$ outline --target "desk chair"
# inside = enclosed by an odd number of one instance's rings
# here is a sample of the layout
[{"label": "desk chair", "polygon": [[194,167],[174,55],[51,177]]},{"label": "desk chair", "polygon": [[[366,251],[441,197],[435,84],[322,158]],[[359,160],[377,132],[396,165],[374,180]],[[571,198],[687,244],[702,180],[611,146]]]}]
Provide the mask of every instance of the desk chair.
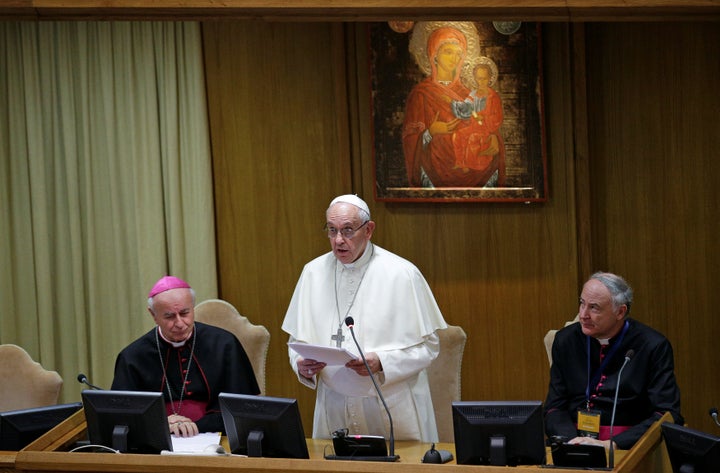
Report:
[{"label": "desk chair", "polygon": [[44,369],[39,363],[34,361],[31,357],[22,347],[12,344],[2,344],[0,348],[0,411],[20,410],[57,404],[60,391],[63,384],[63,379],[57,372]]},{"label": "desk chair", "polygon": [[[546,334],[544,338],[544,342],[548,359],[550,366],[552,366],[552,347],[556,334],[559,330],[549,330]],[[565,326],[568,326],[574,323],[579,321],[579,313],[573,320],[565,323]]]},{"label": "desk chair", "polygon": [[463,354],[467,338],[466,334],[461,327],[449,325],[447,329],[437,331],[440,341],[440,353],[427,370],[430,386],[433,405],[438,432],[439,442],[454,442],[454,434],[451,402],[461,400],[461,369]]},{"label": "desk chair", "polygon": [[199,303],[195,308],[195,320],[222,328],[231,332],[237,337],[247,354],[252,365],[260,391],[261,395],[265,393],[265,369],[270,340],[270,333],[264,326],[252,324],[246,317],[241,315],[234,306],[224,300],[216,299],[210,299]]}]

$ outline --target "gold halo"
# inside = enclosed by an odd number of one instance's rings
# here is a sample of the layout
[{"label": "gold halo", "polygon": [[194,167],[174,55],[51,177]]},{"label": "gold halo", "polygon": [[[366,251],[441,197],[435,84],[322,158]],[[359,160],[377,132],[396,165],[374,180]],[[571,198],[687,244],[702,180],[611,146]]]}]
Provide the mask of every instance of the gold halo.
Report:
[{"label": "gold halo", "polygon": [[432,70],[427,49],[427,42],[430,35],[434,30],[443,27],[450,27],[454,28],[463,34],[467,41],[467,45],[466,58],[472,58],[480,55],[479,36],[475,24],[471,22],[445,21],[434,21],[424,22],[417,22],[413,28],[408,48],[410,52],[414,57],[417,65],[426,76],[430,75]]}]

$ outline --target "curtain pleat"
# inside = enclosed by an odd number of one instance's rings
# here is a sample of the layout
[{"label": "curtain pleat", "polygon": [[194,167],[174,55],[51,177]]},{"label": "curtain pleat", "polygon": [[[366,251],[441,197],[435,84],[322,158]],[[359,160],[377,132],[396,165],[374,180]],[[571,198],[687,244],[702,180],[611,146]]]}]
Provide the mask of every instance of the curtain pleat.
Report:
[{"label": "curtain pleat", "polygon": [[110,387],[115,357],[121,349],[154,325],[146,309],[147,292],[157,278],[170,273],[190,281],[200,300],[217,296],[213,199],[210,148],[199,23],[187,22],[1,22],[0,27],[0,302],[0,343],[20,344],[46,368],[59,371],[65,381],[61,401],[79,400],[81,387],[75,377],[82,371],[96,384]]}]

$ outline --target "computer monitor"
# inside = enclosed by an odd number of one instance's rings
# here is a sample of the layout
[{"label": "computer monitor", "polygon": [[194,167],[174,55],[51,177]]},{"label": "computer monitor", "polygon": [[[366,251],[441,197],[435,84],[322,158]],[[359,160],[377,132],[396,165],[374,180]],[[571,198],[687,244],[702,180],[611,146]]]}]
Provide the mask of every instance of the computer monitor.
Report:
[{"label": "computer monitor", "polygon": [[163,450],[173,451],[164,399],[162,392],[147,392],[100,390],[83,390],[82,396],[90,444],[105,446],[124,453],[159,453]]},{"label": "computer monitor", "polygon": [[18,410],[0,412],[0,450],[16,451],[22,449],[76,412],[82,407],[82,403],[61,404]]},{"label": "computer monitor", "polygon": [[541,401],[461,401],[452,403],[452,409],[457,464],[514,466],[521,465],[541,465],[546,463],[546,454]]},{"label": "computer monitor", "polygon": [[674,473],[717,473],[720,469],[720,437],[716,436],[673,423],[664,422],[661,426],[665,443],[672,467]]},{"label": "computer monitor", "polygon": [[302,458],[309,458],[308,450],[297,401],[292,399],[240,394],[219,393],[219,401],[226,433],[231,451],[235,454],[243,454],[252,457]]}]

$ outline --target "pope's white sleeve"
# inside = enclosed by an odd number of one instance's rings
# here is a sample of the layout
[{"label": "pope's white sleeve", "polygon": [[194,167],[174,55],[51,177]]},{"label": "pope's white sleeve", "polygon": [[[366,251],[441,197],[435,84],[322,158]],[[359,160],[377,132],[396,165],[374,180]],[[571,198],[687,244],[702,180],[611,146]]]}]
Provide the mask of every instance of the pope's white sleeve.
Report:
[{"label": "pope's white sleeve", "polygon": [[[291,367],[300,382],[306,386],[313,389],[317,388],[316,375],[311,379],[306,378],[298,373],[297,360],[302,357],[296,352],[289,347],[288,348],[288,354]],[[288,342],[290,343],[298,341],[294,337],[290,336]]]},{"label": "pope's white sleeve", "polygon": [[376,352],[381,362],[383,370],[379,378],[383,384],[390,384],[398,382],[411,377],[430,366],[433,360],[438,356],[440,347],[438,334],[434,333],[427,336],[422,343],[403,349],[382,351]]}]

